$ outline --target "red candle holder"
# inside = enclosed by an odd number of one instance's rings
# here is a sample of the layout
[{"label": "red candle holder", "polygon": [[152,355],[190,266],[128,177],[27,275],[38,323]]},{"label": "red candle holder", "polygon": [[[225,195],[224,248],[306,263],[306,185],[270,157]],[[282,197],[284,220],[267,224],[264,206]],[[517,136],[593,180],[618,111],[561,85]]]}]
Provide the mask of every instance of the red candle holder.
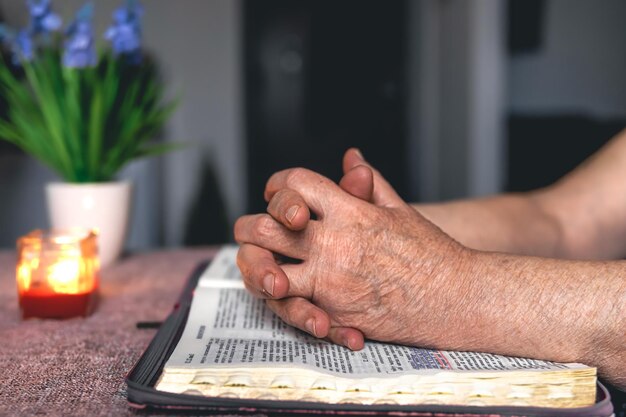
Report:
[{"label": "red candle holder", "polygon": [[17,240],[18,258],[16,276],[20,308],[24,319],[32,317],[49,318],[65,318],[90,315],[95,308],[97,301],[99,262],[97,254],[97,237],[93,231],[76,230],[56,231],[35,230]]}]

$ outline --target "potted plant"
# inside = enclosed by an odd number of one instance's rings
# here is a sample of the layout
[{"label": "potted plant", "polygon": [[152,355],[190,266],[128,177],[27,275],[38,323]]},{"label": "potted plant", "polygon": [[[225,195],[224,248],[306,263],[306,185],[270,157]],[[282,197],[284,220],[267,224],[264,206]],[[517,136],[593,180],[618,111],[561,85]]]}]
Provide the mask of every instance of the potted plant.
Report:
[{"label": "potted plant", "polygon": [[92,23],[94,8],[93,2],[87,2],[78,12],[75,18],[61,34],[62,19],[52,11],[50,0],[27,0],[31,20],[27,27],[18,31],[4,26],[0,26],[0,36],[9,53],[0,64],[0,99],[6,103],[7,114],[0,119],[0,138],[11,142],[55,171],[64,181],[47,185],[48,210],[53,228],[84,227],[98,229],[101,261],[103,266],[117,258],[123,246],[130,207],[131,183],[117,180],[118,171],[132,160],[169,151],[173,145],[151,143],[176,106],[175,101],[165,101],[163,87],[158,78],[155,64],[141,52],[141,29],[142,7],[137,0],[127,0],[113,13],[113,21],[105,34],[107,45],[97,49]]}]

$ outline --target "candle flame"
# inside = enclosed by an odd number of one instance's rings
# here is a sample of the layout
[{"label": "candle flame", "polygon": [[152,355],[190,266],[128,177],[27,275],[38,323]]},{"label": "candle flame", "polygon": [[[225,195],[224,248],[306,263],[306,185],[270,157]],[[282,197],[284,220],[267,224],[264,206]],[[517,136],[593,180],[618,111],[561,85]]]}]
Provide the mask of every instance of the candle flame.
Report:
[{"label": "candle flame", "polygon": [[80,282],[80,259],[77,257],[69,257],[65,258],[61,258],[48,267],[48,284],[53,291],[57,293],[62,293],[71,294],[79,292]]},{"label": "candle flame", "polygon": [[98,285],[98,277],[99,263],[97,255],[96,236],[92,233],[57,232],[46,235],[40,231],[35,231],[23,237],[18,242],[19,256],[16,273],[19,294],[35,293],[39,295],[56,294],[81,294],[94,291]]}]

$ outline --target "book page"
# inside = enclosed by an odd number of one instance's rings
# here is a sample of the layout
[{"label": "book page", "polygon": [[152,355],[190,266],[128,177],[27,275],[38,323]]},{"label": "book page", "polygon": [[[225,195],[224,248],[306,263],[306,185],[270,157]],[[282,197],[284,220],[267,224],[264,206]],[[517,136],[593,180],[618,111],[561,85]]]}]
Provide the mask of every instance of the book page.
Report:
[{"label": "book page", "polygon": [[559,407],[577,407],[593,404],[595,397],[596,369],[579,364],[567,364],[473,352],[451,352],[367,341],[364,348],[356,352],[311,336],[286,324],[266,307],[264,300],[257,299],[245,291],[236,262],[237,247],[230,246],[219,252],[210,266],[203,273],[195,290],[188,318],[180,340],[165,366],[156,386],[157,390],[215,397],[306,401],[333,403],[386,404],[427,404],[524,405]]},{"label": "book page", "polygon": [[200,288],[244,288],[243,282],[243,278],[236,263],[236,257],[238,250],[238,246],[234,245],[228,245],[223,247],[216,255],[207,268],[202,274],[197,285]]},{"label": "book page", "polygon": [[255,298],[243,289],[240,274],[235,262],[237,248],[229,247],[218,255],[199,281],[184,332],[175,350],[166,364],[165,370],[247,368],[266,367],[307,369],[340,377],[392,377],[405,374],[435,374],[442,371],[476,372],[515,371],[523,370],[532,372],[568,369],[584,369],[588,367],[578,364],[563,364],[530,359],[506,357],[492,354],[465,352],[450,352],[366,341],[364,349],[357,352],[313,337],[286,324],[265,306],[264,300]]}]

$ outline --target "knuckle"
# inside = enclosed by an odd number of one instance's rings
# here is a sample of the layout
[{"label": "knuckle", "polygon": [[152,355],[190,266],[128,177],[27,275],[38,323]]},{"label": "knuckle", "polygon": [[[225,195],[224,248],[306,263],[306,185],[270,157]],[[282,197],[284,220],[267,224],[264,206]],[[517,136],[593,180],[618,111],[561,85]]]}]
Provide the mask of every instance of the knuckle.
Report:
[{"label": "knuckle", "polygon": [[279,178],[282,175],[283,171],[280,171],[276,172],[271,175],[270,176],[266,182],[266,192],[267,190],[267,189],[272,187],[272,184],[276,182],[278,177]]},{"label": "knuckle", "polygon": [[264,240],[273,238],[275,233],[275,222],[270,216],[266,215],[262,215],[255,220],[253,229],[255,236],[259,239]]},{"label": "knuckle", "polygon": [[280,213],[280,208],[282,204],[284,192],[286,190],[280,190],[270,199],[267,210],[271,215],[275,216]]},{"label": "knuckle", "polygon": [[286,185],[291,188],[296,186],[303,181],[306,177],[310,175],[310,171],[304,168],[294,168],[289,171],[286,176]]},{"label": "knuckle", "polygon": [[285,314],[289,317],[292,322],[297,322],[297,318],[303,314],[306,310],[304,303],[302,303],[300,299],[296,298],[291,299],[286,301],[285,308]]},{"label": "knuckle", "polygon": [[274,313],[282,319],[289,324],[291,324],[287,318],[283,310],[284,301],[280,300],[266,299],[265,302],[267,307]]},{"label": "knuckle", "polygon": [[275,196],[270,203],[270,212],[274,214],[278,219],[282,219],[286,218],[286,212],[291,206],[295,204],[299,204],[297,197],[297,192],[285,189],[278,192]]},{"label": "knuckle", "polygon": [[284,205],[289,203],[290,196],[291,194],[290,190],[284,189],[282,189],[277,192],[270,203],[274,202],[273,203],[276,208],[284,206]]}]

